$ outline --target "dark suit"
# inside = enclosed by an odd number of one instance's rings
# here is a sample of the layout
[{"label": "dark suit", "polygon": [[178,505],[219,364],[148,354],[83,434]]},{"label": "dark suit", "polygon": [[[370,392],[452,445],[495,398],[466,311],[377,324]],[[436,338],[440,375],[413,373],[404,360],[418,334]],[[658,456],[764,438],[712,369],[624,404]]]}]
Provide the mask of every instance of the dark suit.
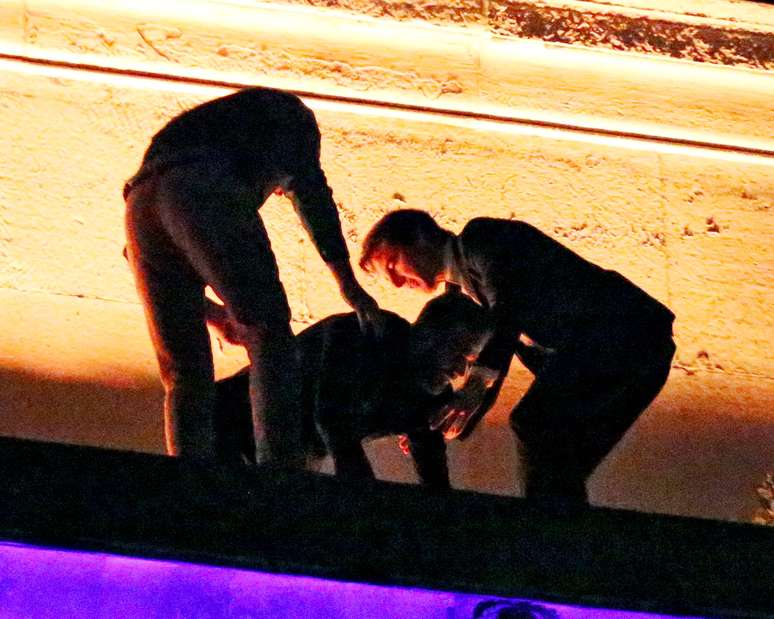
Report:
[{"label": "dark suit", "polygon": [[[372,477],[373,473],[361,443],[365,439],[401,434],[407,434],[410,452],[420,481],[428,486],[450,487],[442,434],[428,430],[428,420],[449,400],[451,389],[437,396],[428,395],[415,384],[406,363],[410,325],[406,320],[390,312],[383,312],[387,315],[383,339],[374,340],[361,334],[356,315],[352,313],[329,316],[298,334],[297,339],[301,356],[302,382],[303,439],[308,455],[320,457],[328,453],[333,457],[337,475],[352,478]],[[220,452],[227,460],[242,452],[250,461],[255,452],[248,389],[248,376],[245,369],[235,375],[217,382],[216,429]]]},{"label": "dark suit", "polygon": [[[477,363],[504,373],[515,353],[537,378],[511,414],[510,423],[520,441],[520,452],[527,496],[558,495],[586,499],[585,480],[658,393],[667,379],[674,350],[671,327],[674,317],[671,311],[618,273],[594,265],[527,223],[478,217],[469,222],[454,243],[456,264],[463,278],[463,287],[492,312],[496,332],[480,356]],[[521,333],[552,352],[542,354],[518,340]]]}]

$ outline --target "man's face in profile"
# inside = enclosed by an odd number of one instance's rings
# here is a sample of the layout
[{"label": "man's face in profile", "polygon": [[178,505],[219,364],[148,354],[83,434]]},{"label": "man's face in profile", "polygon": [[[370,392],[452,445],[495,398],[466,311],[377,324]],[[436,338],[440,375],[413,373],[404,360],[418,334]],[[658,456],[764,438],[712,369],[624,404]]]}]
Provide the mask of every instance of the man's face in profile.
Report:
[{"label": "man's face in profile", "polygon": [[404,286],[427,293],[432,293],[443,279],[438,256],[430,252],[428,248],[421,245],[408,249],[393,247],[384,243],[374,254],[371,259],[373,267],[377,273],[388,278],[393,285],[399,288]]},{"label": "man's face in profile", "polygon": [[456,320],[448,322],[430,321],[419,323],[412,327],[409,352],[410,362],[417,380],[423,389],[432,394],[439,394],[454,381],[464,380],[471,365],[477,358],[490,336],[488,331],[473,328]]}]

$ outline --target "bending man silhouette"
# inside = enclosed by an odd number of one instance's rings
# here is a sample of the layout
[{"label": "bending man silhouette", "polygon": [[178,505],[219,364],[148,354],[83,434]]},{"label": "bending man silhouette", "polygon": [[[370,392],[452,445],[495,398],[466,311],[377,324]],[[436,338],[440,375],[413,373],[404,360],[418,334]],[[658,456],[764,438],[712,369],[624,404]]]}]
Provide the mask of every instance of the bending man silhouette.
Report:
[{"label": "bending man silhouette", "polygon": [[[313,113],[294,94],[252,87],[200,105],[176,116],[152,138],[138,173],[125,185],[127,254],[144,307],[164,386],[165,440],[168,454],[210,458],[216,455],[213,422],[215,395],[212,353],[204,316],[235,325],[250,360],[250,393],[258,461],[272,460],[294,466],[303,464],[296,344],[290,326],[290,311],[267,234],[257,210],[274,190],[286,193],[337,282],[343,297],[356,312],[361,325],[380,329],[381,319],[376,302],[361,288],[352,271],[332,193],[320,164],[320,133]],[[210,285],[224,302],[225,307],[205,302],[205,285]]]},{"label": "bending man silhouette", "polygon": [[657,394],[666,381],[675,349],[671,330],[674,314],[618,273],[594,265],[525,222],[481,217],[471,220],[457,236],[439,226],[427,212],[408,209],[390,212],[372,228],[363,244],[361,267],[384,274],[397,287],[405,285],[430,292],[441,282],[460,287],[490,311],[495,330],[466,383],[434,423],[449,438],[465,435],[468,424],[480,417],[478,411],[490,385],[500,384],[515,353],[536,378],[510,415],[510,423],[517,436],[526,497],[554,497],[587,502],[586,480]]}]

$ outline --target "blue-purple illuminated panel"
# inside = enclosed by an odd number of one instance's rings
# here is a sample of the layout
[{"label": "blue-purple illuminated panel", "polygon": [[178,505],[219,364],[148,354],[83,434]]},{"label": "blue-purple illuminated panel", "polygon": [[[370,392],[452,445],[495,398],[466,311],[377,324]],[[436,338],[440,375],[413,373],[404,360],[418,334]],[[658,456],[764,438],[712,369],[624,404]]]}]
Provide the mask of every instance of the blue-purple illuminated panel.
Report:
[{"label": "blue-purple illuminated panel", "polygon": [[[594,609],[426,590],[347,583],[307,577],[270,574],[238,569],[118,556],[108,554],[57,550],[18,544],[0,543],[0,619],[129,618],[224,618],[385,619],[466,619],[480,618],[591,619],[653,619],[667,615]],[[500,613],[510,607],[510,613]]]}]

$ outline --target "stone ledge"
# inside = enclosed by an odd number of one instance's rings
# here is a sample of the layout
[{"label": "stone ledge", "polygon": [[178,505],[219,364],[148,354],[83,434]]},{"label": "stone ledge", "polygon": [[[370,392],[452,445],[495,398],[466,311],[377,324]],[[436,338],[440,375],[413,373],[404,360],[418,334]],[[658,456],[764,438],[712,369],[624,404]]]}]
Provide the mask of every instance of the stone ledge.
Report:
[{"label": "stone ledge", "polygon": [[427,0],[279,0],[279,2],[299,6],[308,6],[332,10],[339,10],[358,15],[399,20],[417,20],[438,24],[450,24],[466,26],[475,25],[486,26],[486,10],[487,0],[438,0],[434,2]]},{"label": "stone ledge", "polygon": [[684,60],[765,70],[774,70],[774,28],[765,29],[744,24],[663,13],[654,15],[641,11],[623,11],[616,7],[601,8],[590,3],[561,3],[516,2],[512,0],[492,0],[488,12],[488,25],[492,32],[499,35],[541,40],[547,42],[664,56]]},{"label": "stone ledge", "polygon": [[0,539],[24,543],[240,567],[247,569],[440,590],[512,596],[621,609],[731,617],[765,617],[774,611],[774,573],[765,559],[774,551],[774,531],[761,527],[596,508],[571,509],[461,491],[435,493],[405,485],[380,482],[349,484],[324,476],[263,466],[259,468],[214,466],[165,457],[0,438],[0,468],[5,482],[0,488],[0,503],[11,508],[0,511]]},{"label": "stone ledge", "polygon": [[451,2],[414,2],[390,0],[284,0],[290,4],[341,10],[360,15],[401,20],[419,20],[432,23],[483,27],[500,36],[541,40],[547,42],[657,55],[693,61],[766,70],[774,69],[774,9],[761,4],[751,7],[742,6],[738,3],[718,1],[681,9],[671,7],[669,2],[654,0],[643,2],[591,2],[580,0],[458,0]]},{"label": "stone ledge", "polygon": [[195,80],[224,85],[257,84],[389,107],[406,107],[565,128],[578,128],[612,135],[651,136],[655,139],[772,154],[774,145],[768,129],[774,121],[770,104],[774,85],[768,73],[702,63],[678,62],[660,55],[613,53],[605,49],[496,36],[482,28],[430,27],[421,23],[359,17],[332,10],[306,9],[280,4],[241,5],[187,0],[185,14],[167,3],[151,9],[121,0],[107,4],[94,0],[32,0],[24,5],[24,32],[0,32],[0,56],[40,63],[64,63],[73,68],[117,72],[137,72],[180,81]]}]

